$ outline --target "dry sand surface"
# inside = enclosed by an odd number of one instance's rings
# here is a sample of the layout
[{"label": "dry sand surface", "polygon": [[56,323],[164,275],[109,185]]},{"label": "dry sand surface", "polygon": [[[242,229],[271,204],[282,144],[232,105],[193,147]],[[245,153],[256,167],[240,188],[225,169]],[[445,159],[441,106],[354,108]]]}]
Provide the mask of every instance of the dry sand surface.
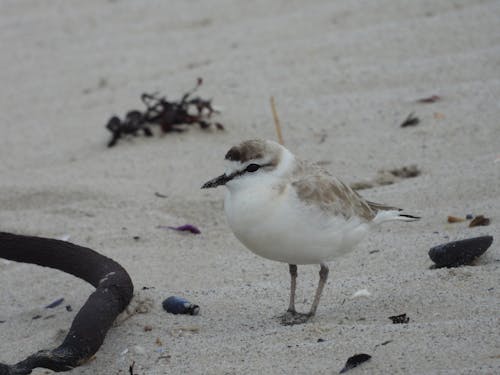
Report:
[{"label": "dry sand surface", "polygon": [[[94,360],[72,371],[76,374],[127,374],[133,360],[135,374],[337,374],[349,356],[358,353],[372,354],[372,360],[353,370],[351,374],[500,374],[500,101],[500,1],[266,1],[194,0],[158,1],[69,1],[1,0],[0,5],[0,131],[0,230],[47,237],[70,235],[70,241],[94,249],[120,262],[130,273],[136,288],[133,306],[142,305],[148,312],[134,315],[112,328]],[[289,267],[257,257],[242,246],[227,228],[222,205],[224,189],[200,190],[201,183],[223,172],[223,156],[229,147],[240,140],[257,137],[276,139],[269,106],[269,95],[275,95],[287,145],[297,156],[317,162],[348,183],[373,179],[379,170],[416,164],[422,172],[418,177],[361,191],[366,198],[399,206],[424,219],[415,223],[384,224],[351,253],[331,264],[331,273],[316,317],[308,325],[282,326],[276,318],[288,305]],[[0,260],[0,362],[14,363],[39,350],[57,346],[93,287],[57,270]],[[104,126],[110,116],[141,108],[140,93],[157,91],[174,99],[190,88],[198,76],[205,79],[199,94],[225,109],[217,119],[226,126],[226,132],[204,131],[194,127],[185,133],[125,140],[108,150],[109,135]],[[450,269],[432,269],[427,249],[441,243],[486,234],[496,238],[489,250],[472,266]],[[175,316],[162,311],[161,300],[171,295],[180,295],[202,306],[200,316]],[[318,266],[299,267],[298,308],[306,310],[316,285]],[[469,213],[490,216],[491,225],[468,229],[467,223],[446,224],[447,215],[463,216]],[[190,223],[200,227],[201,236],[156,228],[160,225],[180,225]],[[417,126],[402,128],[398,125],[412,112],[422,120]],[[411,318],[409,324],[393,324],[387,317],[404,312]],[[416,99],[436,94],[443,100],[430,104],[416,104]],[[61,296],[65,303],[50,311],[42,307]],[[370,297],[351,298],[360,288],[369,290]],[[51,372],[39,368],[34,375]]]}]

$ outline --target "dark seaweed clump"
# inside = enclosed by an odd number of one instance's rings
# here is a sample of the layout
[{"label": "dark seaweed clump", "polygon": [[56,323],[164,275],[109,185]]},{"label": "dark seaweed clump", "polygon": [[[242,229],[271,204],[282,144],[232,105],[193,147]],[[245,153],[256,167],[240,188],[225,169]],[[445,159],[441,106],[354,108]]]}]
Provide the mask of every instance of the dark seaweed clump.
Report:
[{"label": "dark seaweed clump", "polygon": [[115,146],[119,139],[127,135],[136,136],[142,134],[148,137],[154,136],[150,126],[158,126],[163,133],[174,132],[183,132],[186,125],[198,124],[200,128],[207,129],[214,126],[219,130],[224,130],[223,125],[217,122],[211,122],[211,116],[219,112],[212,107],[211,99],[207,100],[199,97],[192,97],[193,93],[202,85],[203,80],[199,77],[194,88],[185,93],[179,101],[168,101],[165,96],[160,96],[156,93],[150,94],[144,92],[141,96],[141,100],[146,107],[145,111],[133,110],[128,111],[123,120],[116,116],[111,117],[105,127],[112,133],[112,137],[108,143],[108,147]]}]

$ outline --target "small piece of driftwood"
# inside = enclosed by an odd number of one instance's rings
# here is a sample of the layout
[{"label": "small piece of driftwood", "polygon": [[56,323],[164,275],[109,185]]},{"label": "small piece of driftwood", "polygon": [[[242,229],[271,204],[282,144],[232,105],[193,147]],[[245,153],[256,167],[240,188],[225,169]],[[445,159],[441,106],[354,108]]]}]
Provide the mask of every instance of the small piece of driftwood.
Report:
[{"label": "small piece of driftwood", "polygon": [[[0,364],[0,375],[19,375],[30,374],[33,369],[40,367],[50,369],[54,371],[68,371],[88,361],[97,352],[104,340],[106,334],[118,314],[122,312],[129,303],[133,295],[133,285],[129,275],[123,267],[113,260],[98,253],[91,249],[59,240],[0,232],[0,257],[15,261],[36,264],[41,266],[54,268],[71,274],[92,284],[97,289],[91,295],[75,317],[68,333],[62,344],[54,349],[42,350],[13,365]],[[9,339],[3,336],[3,340]]]},{"label": "small piece of driftwood", "polygon": [[282,135],[281,126],[275,103],[275,100],[273,96],[270,97],[270,101],[271,109],[275,126],[276,134],[277,132],[278,142],[282,145],[284,145],[284,140]]}]

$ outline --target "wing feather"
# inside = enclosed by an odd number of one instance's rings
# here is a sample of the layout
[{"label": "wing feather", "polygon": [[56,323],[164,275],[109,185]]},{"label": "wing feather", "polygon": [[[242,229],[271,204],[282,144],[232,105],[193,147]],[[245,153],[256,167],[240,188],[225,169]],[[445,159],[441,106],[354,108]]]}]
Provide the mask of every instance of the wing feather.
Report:
[{"label": "wing feather", "polygon": [[339,180],[331,176],[317,173],[296,179],[291,184],[295,190],[298,197],[300,199],[308,205],[316,206],[321,210],[337,216],[343,216],[346,220],[356,216],[368,221],[375,217],[378,207],[382,207],[382,205],[370,204],[348,186]]}]

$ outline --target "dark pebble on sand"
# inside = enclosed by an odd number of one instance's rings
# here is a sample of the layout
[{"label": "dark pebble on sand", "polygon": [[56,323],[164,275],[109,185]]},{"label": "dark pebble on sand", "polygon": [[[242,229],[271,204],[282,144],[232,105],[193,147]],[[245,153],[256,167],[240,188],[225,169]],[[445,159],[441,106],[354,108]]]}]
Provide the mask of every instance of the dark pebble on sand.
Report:
[{"label": "dark pebble on sand", "polygon": [[362,353],[363,354],[357,354],[349,358],[348,359],[344,367],[339,373],[344,373],[351,369],[352,369],[365,362],[369,360],[371,357],[370,355]]},{"label": "dark pebble on sand", "polygon": [[198,305],[193,304],[182,297],[172,296],[164,300],[162,304],[163,308],[168,312],[174,314],[179,314],[198,315],[200,309]]},{"label": "dark pebble on sand", "polygon": [[432,247],[429,251],[429,256],[434,263],[439,267],[454,267],[469,264],[476,258],[482,255],[489,247],[493,241],[493,236],[481,236],[473,238],[446,243]]}]

